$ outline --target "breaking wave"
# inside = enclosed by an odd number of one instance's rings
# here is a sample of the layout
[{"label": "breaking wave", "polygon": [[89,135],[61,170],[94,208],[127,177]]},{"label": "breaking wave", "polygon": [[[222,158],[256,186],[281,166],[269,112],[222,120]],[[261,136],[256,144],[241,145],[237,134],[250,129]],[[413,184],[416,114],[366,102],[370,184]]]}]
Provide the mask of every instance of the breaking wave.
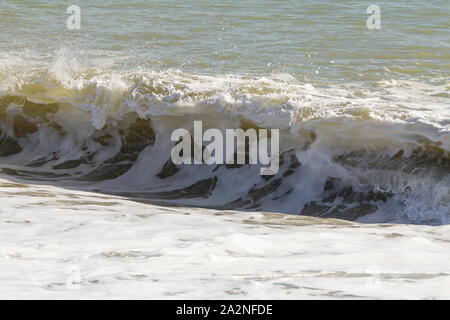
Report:
[{"label": "breaking wave", "polygon": [[[136,70],[125,73],[93,69],[71,72],[38,69],[28,72],[19,72],[3,68],[0,73],[0,163],[2,174],[22,179],[60,182],[139,199],[165,202],[170,204],[228,209],[271,211],[372,222],[400,222],[426,224],[448,224],[450,220],[450,113],[447,82],[426,83],[409,81],[384,81],[365,87],[354,84],[336,85],[302,83],[288,74],[275,74],[265,77],[238,76],[234,75],[212,76],[185,73],[175,70],[159,72]],[[192,129],[194,120],[202,120],[204,128],[280,128],[280,170],[275,176],[260,176],[258,165],[174,165],[169,156],[174,143],[170,139],[171,132],[177,128]]]}]

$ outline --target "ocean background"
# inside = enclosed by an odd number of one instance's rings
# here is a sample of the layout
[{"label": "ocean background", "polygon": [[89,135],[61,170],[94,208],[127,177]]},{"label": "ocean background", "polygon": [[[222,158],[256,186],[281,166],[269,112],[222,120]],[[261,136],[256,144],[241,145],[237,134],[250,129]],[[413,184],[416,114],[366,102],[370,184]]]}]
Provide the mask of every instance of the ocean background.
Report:
[{"label": "ocean background", "polygon": [[[381,80],[410,79],[430,81],[448,76],[449,61],[448,22],[449,1],[378,1],[374,3],[360,1],[244,1],[128,1],[112,0],[107,2],[89,1],[78,1],[74,4],[81,8],[81,30],[68,30],[66,8],[72,4],[66,1],[39,1],[3,1],[1,9],[1,37],[2,53],[41,63],[54,63],[55,57],[74,59],[83,67],[106,67],[118,70],[128,70],[141,67],[157,71],[173,68],[196,74],[249,74],[263,76],[273,73],[288,73],[300,80],[319,82],[354,82],[373,83]],[[368,30],[366,8],[373,3],[381,8],[381,30]]]},{"label": "ocean background", "polygon": [[[1,1],[0,10],[0,200],[0,298],[238,298],[448,298],[450,294],[449,235],[450,211],[450,80],[449,1],[267,1],[75,1]],[[174,165],[170,159],[170,133],[177,128],[192,129],[194,120],[202,120],[205,128],[280,129],[280,171],[276,176],[260,177],[258,165]],[[366,25],[368,5],[381,7],[381,30],[369,30]],[[81,7],[81,28],[75,31],[66,27],[68,5]]]}]

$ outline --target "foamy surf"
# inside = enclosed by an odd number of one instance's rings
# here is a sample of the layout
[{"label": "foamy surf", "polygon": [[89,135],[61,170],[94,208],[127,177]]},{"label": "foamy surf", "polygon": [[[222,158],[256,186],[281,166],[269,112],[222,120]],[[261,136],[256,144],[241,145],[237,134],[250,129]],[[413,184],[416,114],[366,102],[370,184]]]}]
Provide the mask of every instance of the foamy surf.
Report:
[{"label": "foamy surf", "polygon": [[[40,180],[55,184],[70,181],[76,185],[88,184],[97,191],[175,204],[210,208],[255,211],[269,211],[370,222],[396,222],[426,224],[449,224],[450,147],[448,95],[446,84],[442,82],[428,84],[410,81],[383,81],[370,88],[356,85],[315,85],[300,82],[289,74],[275,74],[265,77],[238,76],[234,75],[212,76],[185,73],[175,70],[160,72],[141,70],[121,73],[96,69],[70,70],[51,69],[29,69],[27,73],[16,74],[3,83],[0,104],[2,173],[21,179]],[[202,120],[206,128],[276,128],[281,130],[280,171],[274,176],[260,177],[256,165],[174,165],[169,156],[175,142],[170,141],[170,133],[177,128],[192,129],[194,120]],[[7,67],[2,73],[7,76]]]},{"label": "foamy surf", "polygon": [[449,226],[422,226],[382,224],[362,224],[340,220],[259,212],[249,212],[155,205],[122,197],[89,192],[67,186],[63,188],[39,184],[24,184],[9,178],[0,180],[1,195],[0,221],[2,228],[0,235],[0,296],[10,299],[38,298],[57,299],[202,299],[206,296],[210,299],[327,299],[449,299],[450,274],[445,256],[449,249]]}]

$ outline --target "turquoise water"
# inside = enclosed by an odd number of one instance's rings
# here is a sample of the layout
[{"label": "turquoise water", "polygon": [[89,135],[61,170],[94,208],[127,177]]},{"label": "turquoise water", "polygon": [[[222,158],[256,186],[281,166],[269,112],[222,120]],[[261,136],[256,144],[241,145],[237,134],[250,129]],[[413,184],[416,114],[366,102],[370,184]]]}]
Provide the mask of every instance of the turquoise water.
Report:
[{"label": "turquoise water", "polygon": [[[317,82],[325,81],[344,82],[354,81],[367,82],[393,78],[438,79],[449,75],[450,60],[449,39],[450,3],[444,0],[420,1],[300,1],[296,0],[202,1],[72,1],[47,0],[43,1],[3,1],[0,5],[0,52],[25,58],[51,62],[59,55],[69,56],[88,66],[98,66],[99,61],[113,68],[126,69],[141,67],[162,70],[173,68],[192,73],[213,74],[265,74],[286,72],[302,80]],[[66,9],[71,3],[81,7],[81,30],[69,30],[66,26]],[[381,12],[381,30],[370,30],[366,27],[367,7],[372,4],[379,5]]]}]

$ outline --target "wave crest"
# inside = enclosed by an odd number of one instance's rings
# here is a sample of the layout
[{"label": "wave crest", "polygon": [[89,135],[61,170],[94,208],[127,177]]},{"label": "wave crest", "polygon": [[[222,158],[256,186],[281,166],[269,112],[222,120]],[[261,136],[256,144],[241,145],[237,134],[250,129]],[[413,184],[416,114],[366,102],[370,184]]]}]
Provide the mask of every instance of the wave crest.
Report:
[{"label": "wave crest", "polygon": [[[63,79],[48,71],[21,76],[19,81],[3,89],[0,99],[0,152],[3,173],[21,178],[58,181],[62,179],[95,184],[100,190],[149,199],[169,201],[186,205],[253,210],[264,210],[374,222],[403,221],[418,223],[440,224],[449,222],[450,146],[448,102],[439,92],[443,88],[421,84],[413,87],[410,83],[380,83],[379,88],[370,90],[352,85],[329,87],[301,83],[289,75],[274,75],[263,78],[232,76],[215,77],[185,74],[179,71],[151,72],[131,72],[123,75],[95,70],[87,70]],[[191,129],[194,120],[202,120],[205,127],[224,128],[277,128],[281,130],[280,172],[270,178],[259,177],[257,166],[244,165],[192,166],[173,165],[170,160],[172,130],[182,127]]]}]

